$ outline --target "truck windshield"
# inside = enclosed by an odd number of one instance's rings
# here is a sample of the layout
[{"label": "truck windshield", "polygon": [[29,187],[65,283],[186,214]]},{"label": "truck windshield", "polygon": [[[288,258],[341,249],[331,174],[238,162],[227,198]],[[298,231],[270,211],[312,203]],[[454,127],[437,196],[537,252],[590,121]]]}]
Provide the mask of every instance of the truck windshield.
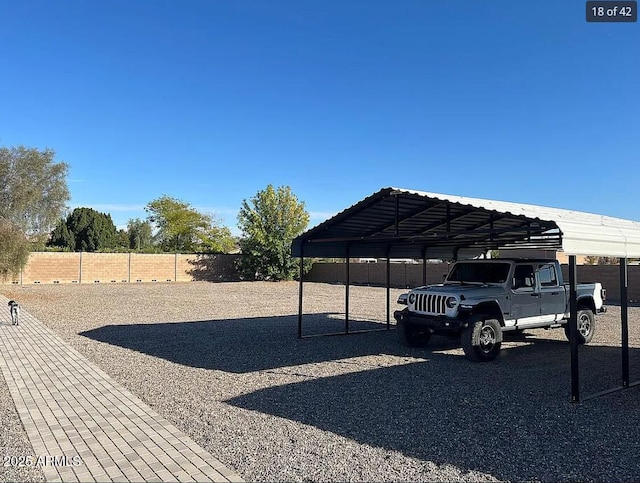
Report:
[{"label": "truck windshield", "polygon": [[466,263],[462,262],[454,265],[445,282],[453,282],[490,283],[504,283],[507,279],[510,267],[509,263]]}]

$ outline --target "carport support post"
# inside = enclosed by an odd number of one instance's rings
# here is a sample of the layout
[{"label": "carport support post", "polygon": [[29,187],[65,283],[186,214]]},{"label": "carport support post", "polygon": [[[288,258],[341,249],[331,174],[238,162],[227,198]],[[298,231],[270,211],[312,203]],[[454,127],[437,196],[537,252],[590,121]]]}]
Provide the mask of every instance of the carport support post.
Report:
[{"label": "carport support post", "polygon": [[347,246],[346,251],[346,278],[345,301],[345,334],[349,334],[349,298],[350,276],[350,259],[349,246]]},{"label": "carport support post", "polygon": [[569,326],[571,361],[571,401],[577,403],[580,401],[579,373],[578,356],[577,323],[577,268],[575,255],[569,255],[569,301],[570,311]]},{"label": "carport support post", "polygon": [[629,387],[629,351],[628,328],[628,277],[627,258],[620,258],[620,286],[621,308],[621,332],[622,354],[622,385],[625,389]]},{"label": "carport support post", "polygon": [[303,250],[301,246],[300,268],[299,275],[299,301],[298,324],[298,338],[302,339],[302,324],[303,302],[303,283],[304,265],[304,261]]},{"label": "carport support post", "polygon": [[390,330],[390,309],[391,305],[390,284],[390,257],[389,259],[390,253],[390,248],[387,249],[386,268],[386,320],[387,330]]}]

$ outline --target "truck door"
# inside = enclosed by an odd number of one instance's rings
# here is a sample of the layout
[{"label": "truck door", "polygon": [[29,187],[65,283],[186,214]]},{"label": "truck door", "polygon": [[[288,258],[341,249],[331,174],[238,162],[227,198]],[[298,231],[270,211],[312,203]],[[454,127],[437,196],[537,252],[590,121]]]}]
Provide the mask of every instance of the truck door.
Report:
[{"label": "truck door", "polygon": [[566,307],[565,293],[564,288],[559,285],[555,264],[551,263],[545,263],[538,266],[537,274],[540,287],[540,293],[541,315],[548,316],[548,320],[559,320],[563,318]]},{"label": "truck door", "polygon": [[511,298],[512,300],[510,318],[516,320],[516,326],[525,326],[537,323],[539,321],[540,309],[540,296],[536,282],[535,275],[534,266],[529,264],[523,264],[515,266],[514,276],[512,281]]}]

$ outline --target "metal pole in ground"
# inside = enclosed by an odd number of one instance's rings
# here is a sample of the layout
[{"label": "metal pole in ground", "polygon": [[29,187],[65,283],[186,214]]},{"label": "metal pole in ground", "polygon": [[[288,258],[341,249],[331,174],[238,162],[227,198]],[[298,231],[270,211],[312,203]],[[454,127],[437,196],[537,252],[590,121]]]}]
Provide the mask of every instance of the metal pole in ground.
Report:
[{"label": "metal pole in ground", "polygon": [[577,403],[580,401],[579,369],[578,358],[578,343],[577,320],[577,276],[576,255],[569,255],[569,275],[570,289],[569,287],[570,313],[569,323],[571,362],[571,401]]},{"label": "metal pole in ground", "polygon": [[628,324],[628,275],[627,258],[620,258],[620,286],[621,308],[621,333],[622,355],[622,385],[625,389],[629,387],[629,347]]},{"label": "metal pole in ground", "polygon": [[299,301],[298,312],[298,338],[302,338],[302,324],[303,302],[303,278],[304,268],[303,270],[304,262],[303,250],[301,246],[300,268],[299,275],[299,298],[298,303]]},{"label": "metal pole in ground", "polygon": [[387,250],[386,269],[386,322],[387,330],[390,330],[390,309],[391,305],[390,284],[390,246]]},{"label": "metal pole in ground", "polygon": [[345,334],[349,334],[349,298],[350,276],[350,258],[349,247],[347,244],[346,253],[346,274],[345,309]]}]

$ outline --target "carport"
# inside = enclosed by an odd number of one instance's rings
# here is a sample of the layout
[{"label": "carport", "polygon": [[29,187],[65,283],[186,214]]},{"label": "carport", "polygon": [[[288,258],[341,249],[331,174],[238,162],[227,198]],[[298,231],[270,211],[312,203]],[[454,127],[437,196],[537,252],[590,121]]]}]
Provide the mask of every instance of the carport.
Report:
[{"label": "carport", "polygon": [[[640,222],[581,212],[531,205],[447,195],[389,187],[376,192],[296,238],[292,244],[292,255],[304,261],[304,257],[337,257],[346,259],[345,316],[345,330],[340,334],[350,334],[349,317],[349,259],[357,257],[386,258],[386,330],[390,329],[391,300],[390,295],[390,259],[399,258],[421,259],[423,263],[423,280],[426,284],[426,260],[431,259],[457,260],[482,256],[490,250],[531,249],[562,250],[569,256],[571,386],[571,401],[580,402],[577,330],[577,255],[620,257],[620,265],[622,386],[583,398],[583,400],[640,384],[629,380],[628,301],[627,258],[640,258]],[[303,275],[301,262],[299,293],[298,336],[303,338]]]}]

